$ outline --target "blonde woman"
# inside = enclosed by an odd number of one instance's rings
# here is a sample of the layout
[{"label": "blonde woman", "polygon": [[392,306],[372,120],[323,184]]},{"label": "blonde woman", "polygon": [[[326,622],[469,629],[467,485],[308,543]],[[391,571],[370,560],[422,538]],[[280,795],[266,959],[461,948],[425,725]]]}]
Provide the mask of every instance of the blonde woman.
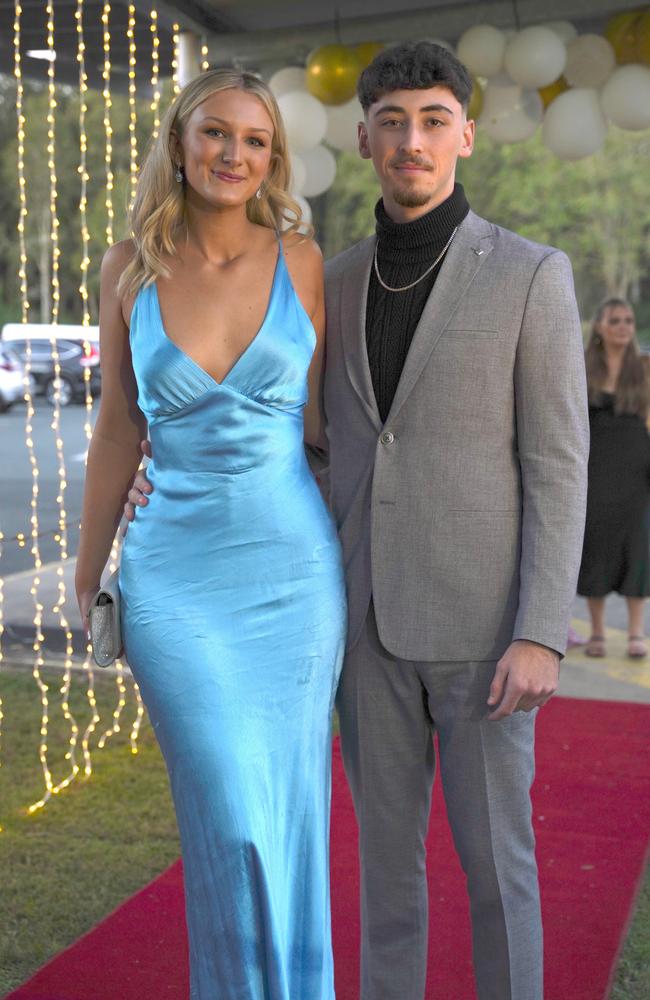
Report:
[{"label": "blonde woman", "polygon": [[586,527],[577,593],[586,597],[590,613],[592,634],[585,648],[587,656],[601,657],[606,654],[604,617],[606,596],[613,590],[624,596],[628,607],[628,656],[634,659],[647,656],[647,645],[644,635],[644,604],[650,590],[648,507],[650,480],[650,440],[646,426],[649,404],[649,384],[645,360],[641,357],[635,334],[635,317],[631,306],[621,298],[610,298],[601,305],[595,317],[586,355],[591,440]]},{"label": "blonde woman", "polygon": [[89,453],[77,579],[78,598],[83,619],[99,582],[148,428],[154,453],[149,475],[155,490],[147,509],[139,511],[124,543],[120,574],[126,656],[139,685],[168,768],[182,842],[193,1000],[330,1000],[334,997],[329,912],[327,832],[329,807],[331,710],[342,658],[345,629],[345,595],[336,533],[305,459],[304,439],[318,446],[322,439],[319,403],[324,330],[322,261],[315,243],[296,232],[299,210],[287,192],[290,174],[284,130],[274,98],[262,81],[247,73],[219,70],[203,74],[177,95],[143,167],[132,217],[133,239],[110,248],[102,264],[100,325],[103,377],[101,406]]}]

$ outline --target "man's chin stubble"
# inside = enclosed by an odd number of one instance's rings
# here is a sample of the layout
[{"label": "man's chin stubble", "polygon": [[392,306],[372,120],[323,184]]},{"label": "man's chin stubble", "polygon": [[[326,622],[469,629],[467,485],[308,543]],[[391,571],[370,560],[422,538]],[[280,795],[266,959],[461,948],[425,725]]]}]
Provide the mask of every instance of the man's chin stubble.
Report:
[{"label": "man's chin stubble", "polygon": [[431,199],[431,192],[412,190],[397,190],[393,192],[393,198],[396,204],[401,207],[414,208],[424,207]]}]

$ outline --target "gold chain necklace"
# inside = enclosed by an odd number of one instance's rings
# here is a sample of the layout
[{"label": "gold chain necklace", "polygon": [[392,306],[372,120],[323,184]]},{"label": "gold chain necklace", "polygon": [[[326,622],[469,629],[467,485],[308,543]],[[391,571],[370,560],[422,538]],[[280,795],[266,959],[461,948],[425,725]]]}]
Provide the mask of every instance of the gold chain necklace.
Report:
[{"label": "gold chain necklace", "polygon": [[452,232],[447,242],[440,253],[426,271],[418,278],[414,281],[402,287],[392,287],[386,284],[381,277],[378,266],[378,238],[376,243],[374,255],[374,268],[378,281],[385,290],[392,292],[401,292],[410,289],[416,285],[431,273],[431,272],[440,262],[449,248],[458,229],[457,225]]}]

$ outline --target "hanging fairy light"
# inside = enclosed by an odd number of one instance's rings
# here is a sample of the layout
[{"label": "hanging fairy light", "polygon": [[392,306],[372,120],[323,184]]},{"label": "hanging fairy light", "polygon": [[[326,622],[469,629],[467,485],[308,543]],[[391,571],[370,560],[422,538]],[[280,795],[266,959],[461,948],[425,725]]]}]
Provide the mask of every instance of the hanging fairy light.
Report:
[{"label": "hanging fairy light", "polygon": [[[41,692],[42,716],[40,753],[46,779],[46,791],[40,800],[29,807],[29,811],[33,812],[42,807],[51,795],[56,795],[73,781],[80,769],[75,760],[79,731],[68,701],[72,675],[72,631],[65,615],[66,595],[64,568],[67,561],[67,520],[65,508],[66,473],[60,423],[60,361],[55,331],[50,339],[54,367],[55,385],[54,404],[51,428],[54,434],[59,478],[59,488],[56,500],[59,517],[58,530],[55,538],[59,544],[60,560],[56,569],[58,595],[52,610],[58,617],[59,625],[65,636],[64,674],[60,690],[62,713],[70,729],[69,744],[65,757],[70,766],[70,771],[60,782],[54,784],[47,762],[47,741],[48,723],[47,686],[43,681],[39,671],[43,661],[41,648],[36,658],[37,682]],[[50,233],[52,252],[52,302],[51,319],[54,326],[58,323],[60,296],[58,265],[60,250],[58,240],[59,221],[57,211],[57,180],[55,156],[56,144],[56,112],[54,18],[53,1],[48,0],[46,7],[47,24],[48,72],[47,150],[50,187],[49,202],[51,226]],[[40,634],[39,643],[44,639]]]},{"label": "hanging fairy light", "polygon": [[17,174],[19,190],[19,219],[18,223],[19,245],[19,274],[22,320],[23,324],[28,321],[29,306],[27,290],[27,261],[25,235],[25,227],[27,214],[26,186],[24,157],[25,153],[25,118],[23,112],[23,105],[24,89],[22,79],[22,71],[20,45],[21,33],[21,20],[22,10],[20,3],[16,0],[15,7],[14,34],[14,73],[16,84],[17,144]]},{"label": "hanging fairy light", "polygon": [[[43,607],[39,593],[42,562],[40,557],[38,504],[39,490],[39,470],[34,448],[33,429],[34,410],[30,382],[31,360],[31,341],[27,339],[24,383],[26,407],[25,426],[25,440],[30,465],[32,484],[30,505],[31,551],[35,571],[30,588],[30,594],[34,603],[34,636],[33,645],[34,659],[32,673],[40,692],[41,710],[39,757],[46,788],[45,796],[30,808],[32,812],[43,805],[50,796],[53,783],[48,764],[47,732],[49,707],[47,694],[48,689],[42,679],[40,670],[44,662],[42,652],[43,635],[42,630]],[[25,129],[26,120],[23,111],[24,90],[22,80],[21,41],[21,25],[22,9],[20,3],[16,1],[14,27],[14,72],[17,88],[17,172],[19,192],[19,219],[18,224],[19,248],[19,271],[22,323],[27,322],[29,310],[27,275],[27,260],[25,236],[27,215],[26,184],[24,157]]]},{"label": "hanging fairy light", "polygon": [[178,23],[173,23],[173,33],[172,37],[173,41],[172,71],[173,89],[174,96],[178,94],[181,90],[179,73],[180,59],[180,27]]},{"label": "hanging fairy light", "polygon": [[130,178],[130,186],[129,205],[133,204],[135,198],[138,169],[138,158],[137,139],[136,70],[135,12],[135,5],[131,2],[128,7],[128,20],[127,33],[129,54],[128,87],[129,119]]},{"label": "hanging fairy light", "polygon": [[150,107],[153,114],[153,139],[157,138],[160,125],[160,101],[161,97],[160,84],[160,70],[159,53],[160,41],[158,31],[157,11],[153,8],[150,13],[150,29],[152,36],[152,74],[151,78],[152,92],[152,100]]},{"label": "hanging fairy light", "polygon": [[[87,216],[87,184],[90,179],[87,168],[88,139],[86,130],[87,98],[88,89],[85,62],[85,45],[83,25],[84,0],[78,0],[75,14],[77,30],[77,59],[79,66],[79,132],[80,154],[78,170],[80,178],[80,194],[79,203],[80,229],[82,245],[81,274],[79,289],[82,305],[82,324],[86,329],[90,324],[90,315],[88,303],[88,271],[90,263],[89,252],[90,237]],[[88,645],[83,665],[87,678],[86,696],[89,704],[91,714],[90,721],[83,734],[80,743],[84,764],[84,772],[88,777],[92,770],[89,745],[90,737],[100,719],[98,711],[94,683],[94,673]],[[92,435],[92,417],[91,370],[89,365],[84,365],[85,413],[84,431],[88,444]],[[84,339],[84,354],[89,357],[93,349],[88,339]]]},{"label": "hanging fairy light", "polygon": [[201,50],[201,69],[203,73],[209,70],[209,63],[208,56],[209,52],[207,43],[205,37],[202,39]]},{"label": "hanging fairy light", "polygon": [[105,200],[107,218],[106,229],[106,240],[109,246],[113,244],[113,231],[114,213],[112,195],[114,184],[114,177],[112,167],[112,135],[111,112],[112,103],[110,86],[111,78],[111,53],[110,18],[111,8],[110,3],[106,2],[103,7],[102,15],[103,33],[103,46],[104,58],[102,75],[103,83],[104,114],[103,119],[105,134],[105,167],[106,177]]}]

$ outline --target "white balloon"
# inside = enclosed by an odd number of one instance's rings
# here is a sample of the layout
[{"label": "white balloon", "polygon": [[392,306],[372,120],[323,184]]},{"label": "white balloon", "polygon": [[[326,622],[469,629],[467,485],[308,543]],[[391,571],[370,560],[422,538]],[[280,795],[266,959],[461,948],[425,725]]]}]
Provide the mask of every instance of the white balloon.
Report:
[{"label": "white balloon", "polygon": [[327,112],[328,121],[325,138],[328,145],[337,150],[349,152],[358,152],[357,124],[364,119],[363,111],[358,100],[356,97],[342,105],[328,107]]},{"label": "white balloon", "polygon": [[488,24],[480,24],[467,29],[459,40],[457,48],[457,57],[467,68],[470,72],[477,76],[490,77],[499,73],[503,66],[503,59],[506,46],[506,40],[502,31]]},{"label": "white balloon", "polygon": [[306,169],[306,178],[300,193],[306,197],[315,197],[325,192],[332,184],[336,175],[336,160],[333,154],[325,146],[319,145],[312,149],[300,154]]},{"label": "white balloon", "polygon": [[327,126],[327,114],[322,103],[310,94],[299,91],[292,91],[282,95],[277,100],[286,129],[288,142],[290,148],[299,152],[312,148],[319,144],[324,137]]},{"label": "white balloon", "polygon": [[484,94],[483,107],[479,121],[481,127],[494,140],[501,143],[524,141],[534,134],[542,119],[543,113],[543,102],[536,90],[527,90],[516,84],[505,74],[500,74],[488,81]]},{"label": "white balloon", "polygon": [[[312,214],[311,207],[303,195],[293,193],[292,196],[299,206],[301,210],[301,223],[298,229],[303,232],[312,220]],[[290,212],[288,217],[283,219],[281,227],[285,231],[288,227],[296,221],[296,217]]]},{"label": "white balloon", "polygon": [[506,47],[504,58],[505,70],[515,82],[526,88],[541,88],[553,82],[562,74],[566,61],[566,46],[554,32],[543,26],[526,27],[516,34]]},{"label": "white balloon", "polygon": [[577,88],[565,92],[556,97],[546,110],[542,130],[543,143],[562,160],[577,160],[593,154],[603,146],[607,132],[607,123],[601,109],[597,91],[593,89]]},{"label": "white balloon", "polygon": [[567,59],[564,71],[564,77],[571,86],[583,88],[600,88],[610,77],[616,66],[616,57],[613,47],[605,37],[595,34],[586,34],[577,37],[567,45]]},{"label": "white balloon", "polygon": [[607,118],[614,124],[623,129],[635,131],[650,127],[650,68],[636,63],[617,68],[603,87],[601,94],[602,108]]},{"label": "white balloon", "polygon": [[290,157],[292,180],[291,190],[293,194],[298,194],[303,193],[303,189],[307,176],[307,168],[304,161],[305,152],[301,155],[295,152],[291,151],[289,155]]},{"label": "white balloon", "polygon": [[578,33],[576,28],[571,22],[564,20],[558,20],[556,21],[546,22],[543,26],[551,30],[561,38],[566,44],[576,37]]},{"label": "white balloon", "polygon": [[273,92],[277,99],[283,94],[295,91],[306,91],[306,75],[304,67],[291,66],[283,68],[275,72],[271,77],[269,81],[269,87]]}]

